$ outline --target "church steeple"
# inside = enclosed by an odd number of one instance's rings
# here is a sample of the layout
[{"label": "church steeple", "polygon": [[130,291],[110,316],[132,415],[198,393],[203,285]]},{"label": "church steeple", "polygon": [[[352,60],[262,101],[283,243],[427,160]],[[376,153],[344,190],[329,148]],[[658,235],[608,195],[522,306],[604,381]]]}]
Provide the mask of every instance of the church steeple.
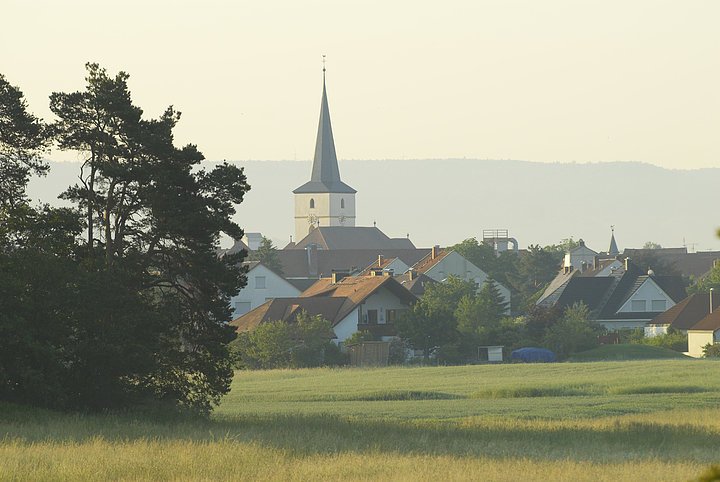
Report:
[{"label": "church steeple", "polygon": [[611,226],[611,235],[610,246],[608,251],[608,255],[610,255],[615,256],[619,254],[619,250],[614,236],[614,226]]},{"label": "church steeple", "polygon": [[296,238],[299,242],[310,232],[317,228],[331,228],[354,227],[356,218],[355,201],[355,190],[341,181],[335,148],[328,104],[325,77],[325,56],[323,56],[323,85],[320,114],[311,178],[308,182],[293,191],[295,200],[295,228]]},{"label": "church steeple", "polygon": [[328,104],[325,77],[325,67],[323,58],[323,86],[320,115],[312,171],[311,180],[293,191],[295,194],[302,193],[357,193],[354,189],[341,181],[335,148]]}]

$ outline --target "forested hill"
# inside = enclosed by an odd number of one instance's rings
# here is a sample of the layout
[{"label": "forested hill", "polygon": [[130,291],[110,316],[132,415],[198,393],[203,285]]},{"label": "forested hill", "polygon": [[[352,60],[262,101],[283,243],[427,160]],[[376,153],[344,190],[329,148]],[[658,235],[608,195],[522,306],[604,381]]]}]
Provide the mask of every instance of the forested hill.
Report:
[{"label": "forested hill", "polygon": [[[715,233],[720,224],[719,202],[720,169],[670,170],[639,163],[554,164],[509,160],[430,160],[340,161],[342,179],[357,190],[358,225],[370,225],[374,222],[390,236],[409,236],[417,246],[452,244],[469,237],[482,236],[482,229],[507,228],[523,247],[531,243],[550,244],[567,237],[582,238],[595,250],[607,249],[611,225],[615,225],[619,247],[638,247],[650,239],[668,247],[694,243],[697,250],[720,249]],[[292,190],[310,178],[309,161],[248,161],[236,163],[245,167],[252,189],[238,212],[239,223],[248,231],[261,231],[283,246],[294,229]],[[53,163],[49,178],[32,182],[30,192],[32,197],[52,202],[57,194],[76,179],[79,168],[78,163]]]}]

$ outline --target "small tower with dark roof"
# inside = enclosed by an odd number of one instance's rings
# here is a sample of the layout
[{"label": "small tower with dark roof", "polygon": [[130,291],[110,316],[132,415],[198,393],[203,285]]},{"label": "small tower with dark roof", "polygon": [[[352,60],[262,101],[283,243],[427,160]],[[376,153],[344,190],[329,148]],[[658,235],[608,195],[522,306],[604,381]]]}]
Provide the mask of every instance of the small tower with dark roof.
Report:
[{"label": "small tower with dark roof", "polygon": [[295,198],[295,235],[297,240],[303,239],[312,229],[322,226],[355,226],[355,190],[341,181],[335,148],[331,124],[326,90],[324,56],[323,57],[323,86],[320,115],[312,171],[310,180],[293,191]]},{"label": "small tower with dark roof", "polygon": [[608,251],[608,255],[615,256],[619,255],[619,251],[614,235],[614,226],[611,226],[611,235],[610,246]]}]

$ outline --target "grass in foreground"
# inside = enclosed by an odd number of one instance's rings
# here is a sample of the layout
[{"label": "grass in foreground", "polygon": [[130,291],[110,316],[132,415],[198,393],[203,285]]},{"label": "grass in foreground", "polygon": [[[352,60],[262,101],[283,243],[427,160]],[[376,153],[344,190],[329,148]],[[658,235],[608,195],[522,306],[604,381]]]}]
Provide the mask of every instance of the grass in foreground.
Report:
[{"label": "grass in foreground", "polygon": [[473,479],[506,480],[686,480],[696,476],[719,458],[720,432],[720,362],[676,361],[422,368],[284,370],[238,373],[231,393],[210,421],[161,422],[135,419],[128,416],[82,416],[0,407],[0,480],[44,479],[49,480],[224,480],[237,479],[294,480],[380,479],[387,480]]}]

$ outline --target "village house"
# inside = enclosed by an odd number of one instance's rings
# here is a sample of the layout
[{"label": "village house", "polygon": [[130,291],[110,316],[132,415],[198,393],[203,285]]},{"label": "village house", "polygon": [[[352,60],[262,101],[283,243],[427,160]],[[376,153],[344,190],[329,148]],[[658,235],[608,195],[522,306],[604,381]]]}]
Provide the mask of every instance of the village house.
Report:
[{"label": "village house", "polygon": [[[438,282],[445,282],[451,275],[462,280],[476,282],[479,291],[489,279],[488,274],[454,250],[441,249],[438,245],[432,248],[430,253],[411,267],[409,271],[415,273],[424,275]],[[493,284],[498,290],[507,306],[507,314],[510,314],[510,309],[511,293],[509,289],[497,281],[493,280]]]},{"label": "village house", "polygon": [[645,337],[651,337],[667,333],[671,329],[685,333],[713,311],[720,306],[720,297],[716,293],[714,297],[709,293],[696,293],[684,299],[663,313],[652,319],[644,329]]},{"label": "village house", "polygon": [[688,355],[698,358],[704,355],[703,351],[705,346],[720,343],[720,310],[714,310],[696,324],[691,327],[687,332],[688,336]]},{"label": "village house", "polygon": [[608,272],[598,263],[584,271],[565,266],[535,304],[544,307],[557,307],[564,309],[578,303],[583,303],[589,308],[591,319],[600,323],[610,331],[625,329],[643,328],[656,317],[686,297],[684,280],[679,276],[658,276],[651,270],[644,272],[629,260],[625,259],[621,268],[613,269]]},{"label": "village house", "polygon": [[382,340],[389,340],[397,334],[393,322],[418,299],[391,276],[380,274],[354,277],[335,272],[332,277],[319,279],[313,286],[297,297],[272,299],[246,314],[235,319],[230,324],[240,331],[252,330],[261,324],[272,321],[294,322],[300,312],[305,311],[310,315],[319,315],[331,322],[337,343],[341,343],[356,332],[366,330]]},{"label": "village house", "polygon": [[286,280],[280,275],[260,262],[256,261],[252,261],[242,263],[248,269],[247,276],[247,284],[238,294],[231,298],[231,306],[234,318],[238,317],[260,306],[270,299],[295,297],[300,295],[301,290]]}]

